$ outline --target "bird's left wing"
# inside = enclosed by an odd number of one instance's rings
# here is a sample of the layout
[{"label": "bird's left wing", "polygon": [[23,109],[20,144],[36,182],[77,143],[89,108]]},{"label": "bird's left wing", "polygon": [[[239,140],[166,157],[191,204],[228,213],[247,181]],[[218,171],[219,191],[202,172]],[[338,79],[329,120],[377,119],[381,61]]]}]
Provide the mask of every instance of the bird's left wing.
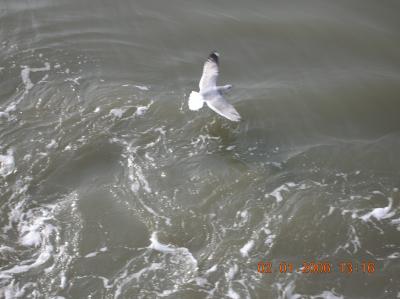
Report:
[{"label": "bird's left wing", "polygon": [[216,83],[219,72],[219,58],[218,60],[219,54],[216,52],[212,52],[209,56],[207,60],[204,65],[203,70],[202,76],[200,80],[199,85],[200,93],[208,91],[216,88]]}]

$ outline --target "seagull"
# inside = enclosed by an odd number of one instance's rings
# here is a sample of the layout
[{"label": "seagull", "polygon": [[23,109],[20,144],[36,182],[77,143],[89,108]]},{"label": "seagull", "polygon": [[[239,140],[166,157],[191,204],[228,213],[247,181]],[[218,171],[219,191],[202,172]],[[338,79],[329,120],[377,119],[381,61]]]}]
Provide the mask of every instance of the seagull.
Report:
[{"label": "seagull", "polygon": [[196,111],[202,108],[204,103],[205,102],[209,108],[224,117],[232,121],[236,122],[240,121],[241,117],[234,107],[224,99],[222,93],[231,89],[232,85],[217,86],[216,83],[219,72],[219,54],[214,51],[208,57],[204,65],[202,76],[199,83],[199,92],[192,91],[189,97],[188,105],[190,110]]}]

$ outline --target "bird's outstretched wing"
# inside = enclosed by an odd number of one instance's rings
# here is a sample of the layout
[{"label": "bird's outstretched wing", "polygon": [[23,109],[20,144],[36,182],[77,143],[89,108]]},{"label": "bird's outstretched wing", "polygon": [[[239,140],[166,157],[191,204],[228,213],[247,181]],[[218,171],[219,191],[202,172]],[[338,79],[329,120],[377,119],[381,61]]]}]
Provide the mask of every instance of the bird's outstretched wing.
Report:
[{"label": "bird's outstretched wing", "polygon": [[216,83],[219,72],[219,63],[218,59],[219,55],[217,52],[212,52],[209,56],[207,60],[204,65],[203,70],[202,76],[200,80],[199,85],[200,93],[202,93],[212,89],[216,89]]},{"label": "bird's outstretched wing", "polygon": [[212,110],[221,115],[232,121],[238,122],[241,118],[239,114],[234,107],[230,104],[223,98],[221,94],[217,93],[216,94],[216,95],[208,100],[207,99],[206,103]]}]

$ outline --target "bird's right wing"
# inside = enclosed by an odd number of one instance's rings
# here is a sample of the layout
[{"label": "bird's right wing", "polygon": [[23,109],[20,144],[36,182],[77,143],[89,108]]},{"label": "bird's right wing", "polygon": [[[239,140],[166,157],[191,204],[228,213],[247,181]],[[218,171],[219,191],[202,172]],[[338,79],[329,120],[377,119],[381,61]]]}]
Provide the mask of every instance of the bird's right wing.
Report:
[{"label": "bird's right wing", "polygon": [[204,92],[208,90],[215,89],[216,87],[216,83],[219,72],[219,59],[218,61],[219,54],[216,52],[212,52],[209,56],[207,60],[204,65],[203,70],[202,76],[200,80],[199,85],[200,92]]},{"label": "bird's right wing", "polygon": [[240,121],[241,117],[234,107],[225,100],[222,96],[222,95],[219,94],[217,95],[211,99],[206,101],[207,105],[213,110],[217,113],[232,121],[236,122]]}]

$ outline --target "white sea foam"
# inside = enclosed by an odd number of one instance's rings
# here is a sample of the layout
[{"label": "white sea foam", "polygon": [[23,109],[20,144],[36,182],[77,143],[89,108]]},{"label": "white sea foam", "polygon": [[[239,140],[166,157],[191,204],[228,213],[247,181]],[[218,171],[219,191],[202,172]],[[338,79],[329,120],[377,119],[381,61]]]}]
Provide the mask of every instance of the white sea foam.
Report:
[{"label": "white sea foam", "polygon": [[217,263],[216,265],[213,266],[205,272],[207,275],[216,271],[218,267]]},{"label": "white sea foam", "polygon": [[15,162],[12,149],[8,149],[6,155],[0,155],[0,175],[4,177],[8,176],[10,174],[14,171],[15,166]]},{"label": "white sea foam", "polygon": [[386,258],[392,259],[396,259],[400,258],[400,252],[395,252],[391,254]]},{"label": "white sea foam", "polygon": [[59,145],[57,143],[53,138],[50,143],[46,145],[46,148],[49,149],[55,148]]},{"label": "white sea foam", "polygon": [[276,283],[276,286],[277,284],[279,290],[282,292],[282,296],[279,296],[280,299],[298,299],[302,298],[302,295],[294,293],[293,292],[295,288],[295,285],[293,281],[284,286],[280,283]]},{"label": "white sea foam", "polygon": [[391,197],[389,197],[388,200],[389,201],[388,206],[387,206],[383,208],[376,208],[371,211],[372,212],[367,213],[360,218],[365,221],[371,220],[369,219],[372,217],[373,217],[378,220],[386,219],[394,216],[395,214],[395,212],[394,211],[390,212],[391,208],[392,210],[392,205],[393,201]]},{"label": "white sea foam", "polygon": [[133,192],[137,192],[139,190],[139,186],[141,186],[147,193],[151,193],[151,189],[149,184],[144,175],[142,169],[139,165],[133,163],[133,161],[128,159],[128,167],[130,167],[130,171],[132,168],[135,169],[135,172],[131,171],[129,177],[133,183],[132,184],[132,188],[131,188]]},{"label": "white sea foam", "polygon": [[245,226],[249,219],[249,214],[247,210],[242,210],[244,211],[238,211],[236,214],[239,219],[239,222],[235,222],[233,226],[236,227],[241,227]]},{"label": "white sea foam", "polygon": [[136,115],[141,116],[145,114],[148,109],[148,107],[146,106],[138,106],[136,111]]},{"label": "white sea foam", "polygon": [[25,67],[25,68],[21,70],[21,78],[23,83],[24,83],[26,91],[27,90],[29,90],[34,86],[29,76],[30,70],[28,67]]},{"label": "white sea foam", "polygon": [[163,244],[158,241],[156,232],[153,232],[150,239],[151,244],[148,247],[158,251],[166,253],[169,253],[176,252],[176,248],[175,248],[171,245],[167,244]]},{"label": "white sea foam", "polygon": [[183,247],[176,247],[172,245],[168,244],[164,244],[158,241],[157,234],[157,232],[153,232],[150,238],[151,245],[150,243],[149,248],[165,253],[173,253],[185,256],[187,258],[188,258],[195,267],[197,269],[198,262],[197,261],[192,254],[187,248]]},{"label": "white sea foam", "polygon": [[327,216],[329,216],[334,212],[336,208],[332,206],[330,206],[329,209]]},{"label": "white sea foam", "polygon": [[[11,298],[24,297],[27,291],[35,297],[43,297],[38,287],[43,283],[49,287],[53,284],[58,289],[67,287],[67,279],[65,275],[65,270],[60,271],[60,269],[66,269],[71,260],[66,248],[74,244],[79,236],[73,227],[79,224],[79,218],[75,203],[76,198],[73,194],[60,203],[45,205],[29,209],[29,201],[25,200],[19,201],[11,210],[9,214],[10,224],[8,229],[16,229],[19,242],[22,246],[31,247],[32,254],[26,259],[21,258],[18,262],[7,269],[3,268],[0,272],[0,279],[7,279],[7,284],[3,289],[3,294],[9,294]],[[59,229],[56,216],[61,214],[63,218],[71,214],[73,221],[65,221],[69,224],[66,230],[67,238],[64,243],[59,244]],[[16,283],[14,282],[19,281],[18,277],[33,269],[45,275],[40,275],[32,282],[28,281],[23,284]],[[65,207],[70,211],[66,213]],[[50,280],[49,281],[49,277],[54,277]]]},{"label": "white sea foam", "polygon": [[[191,140],[191,145],[197,150],[206,148],[210,141],[211,140],[219,140],[220,138],[221,137],[217,137],[211,136],[207,134],[205,135],[201,134]],[[194,153],[190,153],[191,156]]]},{"label": "white sea foam", "polygon": [[8,119],[9,117],[9,113],[0,111],[0,119],[3,118]]},{"label": "white sea foam", "polygon": [[282,194],[282,191],[289,191],[289,187],[291,187],[291,188],[296,186],[296,184],[292,182],[291,182],[284,184],[280,186],[274,190],[270,193],[269,194],[265,194],[265,197],[271,196],[275,197],[276,201],[279,202],[283,200]]},{"label": "white sea foam", "polygon": [[397,225],[399,226],[397,226],[397,230],[399,230],[400,232],[400,218],[396,218],[398,219],[392,219],[391,222],[392,224]]},{"label": "white sea foam", "polygon": [[241,255],[244,257],[248,257],[250,251],[254,246],[255,243],[254,240],[251,240],[247,242],[240,250]]},{"label": "white sea foam", "polygon": [[48,245],[43,248],[43,249],[40,254],[34,262],[30,264],[19,265],[15,265],[15,266],[9,269],[5,270],[0,273],[0,278],[7,278],[11,277],[10,274],[14,274],[23,273],[35,268],[43,264],[50,259],[53,251],[53,246],[49,245]]},{"label": "white sea foam", "polygon": [[22,81],[25,86],[25,90],[26,92],[33,88],[34,84],[32,82],[30,78],[30,74],[31,72],[48,71],[51,69],[50,64],[51,63],[45,62],[44,67],[38,68],[31,68],[27,66],[21,66],[22,68],[21,73],[20,73]]},{"label": "white sea foam", "polygon": [[[114,284],[110,284],[115,289],[114,298],[120,298],[126,296],[125,292],[132,288],[138,289],[142,283],[138,283],[151,277],[158,277],[159,273],[166,275],[163,281],[163,286],[162,291],[155,291],[158,297],[166,297],[170,296],[179,290],[180,286],[191,282],[195,282],[199,285],[204,285],[208,284],[207,279],[196,275],[198,267],[196,260],[187,248],[164,243],[158,240],[157,232],[152,232],[150,239],[150,244],[144,254],[143,266],[137,267],[143,263],[137,263],[136,259],[128,263],[123,271],[114,279]],[[158,254],[152,252],[157,250]],[[149,256],[153,257],[149,261]],[[154,262],[155,258],[158,262]]]},{"label": "white sea foam", "polygon": [[91,252],[85,255],[84,257],[87,258],[96,257],[94,256],[98,255],[99,252],[95,251],[96,252]]},{"label": "white sea foam", "polygon": [[[150,88],[144,85],[134,85],[132,86],[140,90],[144,91],[148,91],[149,89]],[[123,84],[120,86],[124,87],[128,87],[133,85],[127,84]]]},{"label": "white sea foam", "polygon": [[234,299],[240,299],[240,295],[236,292],[230,287],[227,294],[228,297]]},{"label": "white sea foam", "polygon": [[[72,82],[77,85],[80,85],[79,80],[82,78],[79,76],[75,78],[68,78],[63,81],[68,82]],[[65,71],[68,75],[69,72],[69,69],[65,69],[67,70]]]},{"label": "white sea foam", "polygon": [[353,253],[356,253],[361,247],[361,242],[359,238],[353,225],[350,225],[351,233],[350,232],[351,240],[352,241],[350,241],[353,246]]},{"label": "white sea foam", "polygon": [[14,252],[15,250],[14,248],[4,245],[0,245],[0,253],[9,252]]},{"label": "white sea foam", "polygon": [[384,193],[378,190],[374,190],[373,192],[372,190],[372,194],[379,195],[384,195]]},{"label": "white sea foam", "polygon": [[137,109],[135,113],[137,116],[141,116],[145,114],[151,106],[153,103],[153,101],[150,101],[148,105],[144,106],[137,106]]},{"label": "white sea foam", "polygon": [[[126,148],[126,152],[128,157],[127,160],[128,174],[128,178],[131,184],[130,188],[133,193],[137,193],[140,191],[141,187],[146,193],[151,194],[152,190],[145,176],[141,167],[136,163],[135,163],[133,154],[136,154],[137,147],[133,147],[125,141],[117,138],[113,138],[109,141],[123,144]],[[148,212],[160,218],[164,219],[167,225],[171,225],[171,221],[170,218],[163,216],[158,213],[142,199],[142,196],[138,196],[137,199]]]},{"label": "white sea foam", "polygon": [[[40,245],[45,243],[45,241],[56,229],[49,221],[52,217],[52,211],[46,208],[37,208],[29,211],[21,215],[18,222],[18,228],[20,236],[19,241],[21,245],[29,247],[30,246],[38,247]],[[25,221],[21,221],[22,219],[26,219]],[[52,207],[49,208],[52,209]]]},{"label": "white sea foam", "polygon": [[208,283],[208,280],[202,277],[196,277],[195,280],[197,285],[201,287],[205,287]]},{"label": "white sea foam", "polygon": [[6,113],[8,114],[8,113],[16,110],[16,104],[17,103],[13,102],[9,104],[5,110]]},{"label": "white sea foam", "polygon": [[326,291],[328,290],[324,291],[320,294],[313,296],[309,297],[312,299],[321,299],[319,298],[326,299],[342,299],[345,297],[337,295],[332,292],[333,291]]},{"label": "white sea foam", "polygon": [[110,111],[110,115],[112,115],[118,118],[121,118],[125,111],[126,110],[122,109],[114,108],[116,109],[111,109]]},{"label": "white sea foam", "polygon": [[151,263],[150,266],[143,268],[137,272],[134,273],[129,275],[127,271],[124,271],[122,275],[118,278],[117,286],[113,296],[114,298],[118,298],[122,295],[122,291],[126,285],[128,285],[132,283],[132,279],[137,279],[141,277],[144,273],[151,271],[155,271],[162,268],[163,265],[160,263]]},{"label": "white sea foam", "polygon": [[134,85],[135,87],[143,91],[148,91],[149,89],[149,87],[142,85]]},{"label": "white sea foam", "polygon": [[231,266],[226,274],[226,276],[227,280],[231,281],[234,278],[238,271],[238,267],[237,264],[233,264],[235,265]]},{"label": "white sea foam", "polygon": [[27,283],[21,287],[19,283],[15,283],[13,280],[9,285],[0,290],[0,296],[4,296],[4,299],[8,299],[23,298],[26,296],[27,290],[29,288],[34,288],[36,285],[33,283]]}]

